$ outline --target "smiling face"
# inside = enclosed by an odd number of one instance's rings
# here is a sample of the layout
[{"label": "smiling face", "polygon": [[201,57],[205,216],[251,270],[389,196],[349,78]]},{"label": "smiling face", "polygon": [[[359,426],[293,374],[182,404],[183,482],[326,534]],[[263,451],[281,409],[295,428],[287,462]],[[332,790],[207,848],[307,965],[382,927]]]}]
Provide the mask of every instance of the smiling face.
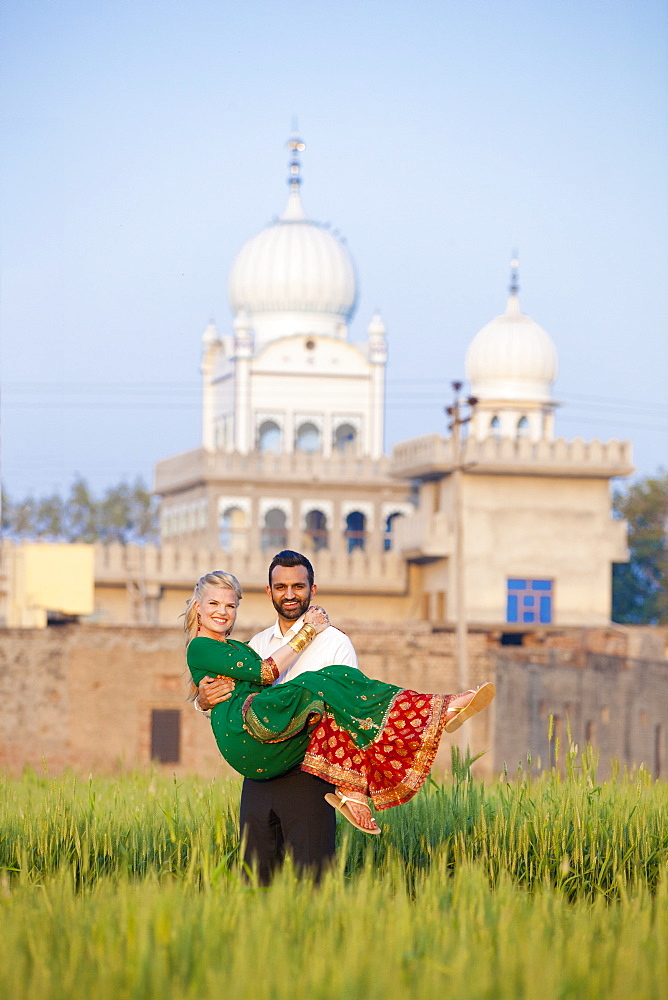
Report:
[{"label": "smiling face", "polygon": [[304,566],[284,567],[277,564],[272,571],[271,582],[271,587],[267,587],[267,592],[279,616],[279,625],[288,627],[308,610],[311,599],[317,591],[316,585],[310,586],[307,571]]},{"label": "smiling face", "polygon": [[194,602],[201,621],[199,635],[216,639],[224,638],[226,634],[232,630],[237,614],[238,601],[235,592],[231,589],[213,586],[208,586],[204,591],[201,602]]}]

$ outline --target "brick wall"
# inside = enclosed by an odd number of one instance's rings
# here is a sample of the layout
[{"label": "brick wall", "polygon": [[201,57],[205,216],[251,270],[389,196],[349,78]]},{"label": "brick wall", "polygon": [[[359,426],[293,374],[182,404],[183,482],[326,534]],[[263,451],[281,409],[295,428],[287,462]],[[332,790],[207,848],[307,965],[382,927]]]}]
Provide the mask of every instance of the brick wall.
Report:
[{"label": "brick wall", "polygon": [[[18,774],[26,764],[55,774],[68,767],[82,773],[127,770],[150,766],[152,711],[167,709],[180,712],[180,761],[156,766],[179,773],[194,772],[209,776],[230,772],[220,759],[207,721],[188,704],[182,633],[176,629],[127,627],[67,626],[38,630],[1,630],[0,635],[0,768]],[[497,697],[492,707],[461,730],[473,752],[487,751],[477,766],[478,773],[491,777],[499,773],[505,761],[512,772],[530,751],[535,764],[547,766],[551,756],[547,737],[549,715],[560,718],[562,758],[568,720],[573,738],[582,748],[588,733],[600,750],[603,775],[611,757],[629,765],[643,761],[653,774],[659,764],[666,775],[666,721],[668,717],[668,660],[630,658],[637,649],[656,654],[666,648],[663,631],[611,629],[547,629],[523,636],[523,646],[500,646],[502,632],[472,627],[469,636],[469,674],[472,687],[489,678],[497,683]],[[457,691],[455,641],[452,630],[432,631],[428,623],[411,623],[410,629],[352,623],[345,628],[355,644],[363,670],[371,676],[419,691]],[[444,739],[436,762],[439,769],[448,768],[452,738]]]}]

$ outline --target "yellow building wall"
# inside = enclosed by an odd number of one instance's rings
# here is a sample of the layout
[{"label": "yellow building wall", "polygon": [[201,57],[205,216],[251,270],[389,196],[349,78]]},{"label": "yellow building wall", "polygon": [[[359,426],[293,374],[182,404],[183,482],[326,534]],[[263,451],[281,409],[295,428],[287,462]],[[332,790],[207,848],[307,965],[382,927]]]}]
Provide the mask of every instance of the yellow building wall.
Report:
[{"label": "yellow building wall", "polygon": [[3,560],[6,575],[5,624],[10,627],[46,627],[48,611],[68,615],[90,615],[94,606],[94,546],[84,544],[23,542],[16,544],[6,542],[3,546]]}]

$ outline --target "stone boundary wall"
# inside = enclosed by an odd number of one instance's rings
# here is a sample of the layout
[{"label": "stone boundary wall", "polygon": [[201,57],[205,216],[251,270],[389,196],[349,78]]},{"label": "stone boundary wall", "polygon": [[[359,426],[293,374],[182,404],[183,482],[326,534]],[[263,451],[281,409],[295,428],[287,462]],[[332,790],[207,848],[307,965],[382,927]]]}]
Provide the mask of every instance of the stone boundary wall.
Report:
[{"label": "stone boundary wall", "polygon": [[[555,741],[559,739],[558,764],[562,773],[570,741],[581,750],[590,742],[599,757],[598,778],[609,777],[618,762],[621,767],[633,768],[642,764],[653,777],[668,777],[668,660],[656,661],[589,652],[557,656],[555,650],[542,657],[531,650],[505,651],[497,651],[496,748],[497,764],[505,762],[510,773],[516,773],[519,765],[526,769],[528,750],[535,771],[554,765],[557,752]],[[551,727],[553,732],[552,741],[547,738]]]},{"label": "stone boundary wall", "polygon": [[[17,775],[26,765],[55,774],[69,768],[81,773],[111,773],[151,766],[152,711],[168,709],[180,712],[180,762],[156,765],[170,773],[197,773],[210,777],[231,772],[218,755],[208,722],[188,704],[182,632],[178,629],[73,625],[38,630],[0,629],[0,769]],[[622,657],[618,629],[555,631],[540,644],[523,647],[499,647],[499,631],[476,629],[469,633],[469,682],[472,687],[489,678],[497,684],[497,697],[492,707],[461,730],[473,753],[487,751],[476,767],[479,775],[498,776],[505,761],[512,772],[530,751],[535,764],[551,762],[547,736],[549,715],[559,717],[564,747],[568,723],[574,740],[582,747],[589,731],[600,751],[603,767],[613,757],[625,764],[644,762],[650,772],[666,775],[666,721],[668,717],[668,661]],[[427,623],[411,623],[410,629],[391,631],[387,626],[351,624],[346,630],[355,644],[363,670],[371,676],[420,691],[457,691],[455,641],[453,630],[433,631]],[[448,770],[453,738],[444,739],[437,760],[437,768]]]}]

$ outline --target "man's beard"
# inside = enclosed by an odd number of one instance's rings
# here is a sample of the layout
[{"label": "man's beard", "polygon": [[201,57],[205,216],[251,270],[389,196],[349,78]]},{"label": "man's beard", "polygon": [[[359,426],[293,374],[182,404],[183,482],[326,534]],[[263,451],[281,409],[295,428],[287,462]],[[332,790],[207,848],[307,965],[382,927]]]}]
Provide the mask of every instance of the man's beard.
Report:
[{"label": "man's beard", "polygon": [[305,599],[295,598],[297,604],[293,607],[285,609],[282,606],[282,601],[277,601],[272,598],[272,602],[275,609],[284,619],[291,621],[295,621],[305,614],[309,607],[311,595],[309,591],[309,595]]}]

